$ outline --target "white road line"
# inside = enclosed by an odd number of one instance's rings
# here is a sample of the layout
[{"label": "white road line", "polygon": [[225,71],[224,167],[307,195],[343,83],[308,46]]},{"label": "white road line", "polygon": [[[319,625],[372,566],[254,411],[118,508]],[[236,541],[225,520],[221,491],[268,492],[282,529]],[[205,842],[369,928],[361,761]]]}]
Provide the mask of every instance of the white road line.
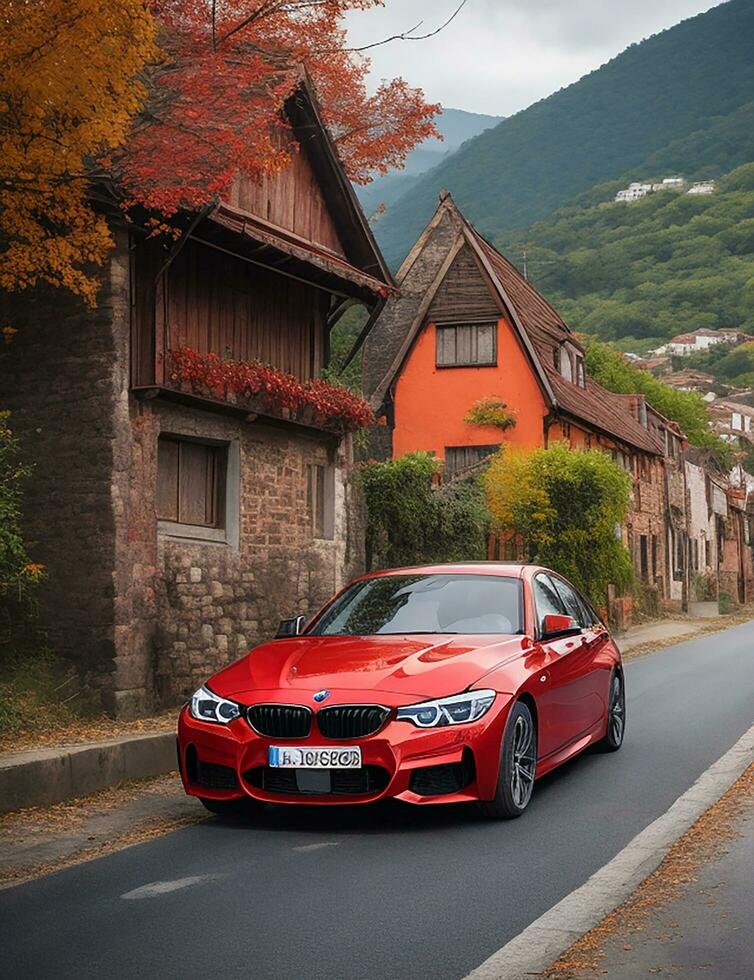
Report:
[{"label": "white road line", "polygon": [[544,970],[578,939],[601,921],[606,915],[628,899],[642,881],[656,869],[673,844],[730,788],[754,760],[754,725],[720,759],[707,769],[685,793],[681,795],[669,809],[635,837],[611,860],[579,887],[546,912],[469,974],[463,980],[522,980]]},{"label": "white road line", "polygon": [[121,895],[121,899],[132,900],[155,898],[202,883],[216,880],[225,876],[216,874],[192,876],[171,880],[156,881],[146,884]]}]

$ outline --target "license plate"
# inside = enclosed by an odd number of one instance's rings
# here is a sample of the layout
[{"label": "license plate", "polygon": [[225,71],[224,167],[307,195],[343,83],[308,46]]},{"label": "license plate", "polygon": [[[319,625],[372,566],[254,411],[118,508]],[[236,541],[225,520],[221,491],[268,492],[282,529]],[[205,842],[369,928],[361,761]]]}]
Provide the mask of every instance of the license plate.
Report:
[{"label": "license plate", "polygon": [[357,747],[287,747],[270,746],[268,750],[268,763],[269,767],[303,769],[352,769],[361,767],[361,749]]}]

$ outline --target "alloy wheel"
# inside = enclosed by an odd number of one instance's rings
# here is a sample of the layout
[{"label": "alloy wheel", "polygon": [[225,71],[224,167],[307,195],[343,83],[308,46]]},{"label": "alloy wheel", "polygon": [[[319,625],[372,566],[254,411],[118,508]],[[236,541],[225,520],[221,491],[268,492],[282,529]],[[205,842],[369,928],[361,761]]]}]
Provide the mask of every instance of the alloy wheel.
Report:
[{"label": "alloy wheel", "polygon": [[613,741],[617,746],[621,743],[623,736],[625,724],[625,702],[622,679],[620,675],[616,673],[613,678],[611,692],[611,696],[609,718],[610,734]]},{"label": "alloy wheel", "polygon": [[514,803],[521,808],[525,807],[529,800],[533,789],[536,765],[533,728],[528,715],[520,715],[516,718],[513,736],[513,746],[510,788]]}]

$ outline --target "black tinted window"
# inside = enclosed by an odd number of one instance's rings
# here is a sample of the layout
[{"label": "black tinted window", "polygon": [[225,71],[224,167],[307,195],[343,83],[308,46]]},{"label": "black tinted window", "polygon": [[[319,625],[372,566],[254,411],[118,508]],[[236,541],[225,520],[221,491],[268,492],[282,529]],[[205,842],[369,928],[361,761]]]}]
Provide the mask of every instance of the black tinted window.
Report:
[{"label": "black tinted window", "polygon": [[548,615],[567,615],[566,609],[548,575],[539,574],[534,581],[534,596],[537,620],[540,632],[543,631],[544,618]]},{"label": "black tinted window", "polygon": [[502,576],[442,573],[430,575],[397,575],[379,576],[356,583],[328,607],[309,632],[316,635],[363,635],[417,633],[513,634],[521,631],[521,580]]},{"label": "black tinted window", "polygon": [[567,614],[571,616],[579,626],[583,628],[591,624],[591,622],[586,615],[585,609],[578,595],[573,588],[560,578],[553,576],[551,580],[555,586],[565,606]]}]

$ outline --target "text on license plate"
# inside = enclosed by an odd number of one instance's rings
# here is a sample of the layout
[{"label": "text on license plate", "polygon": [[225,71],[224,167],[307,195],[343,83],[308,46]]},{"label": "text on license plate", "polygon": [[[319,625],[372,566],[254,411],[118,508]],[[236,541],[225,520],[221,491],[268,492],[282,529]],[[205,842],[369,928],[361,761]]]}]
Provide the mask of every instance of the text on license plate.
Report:
[{"label": "text on license plate", "polygon": [[270,746],[268,750],[268,763],[270,767],[307,769],[348,769],[361,767],[361,749],[357,747],[287,747]]}]

